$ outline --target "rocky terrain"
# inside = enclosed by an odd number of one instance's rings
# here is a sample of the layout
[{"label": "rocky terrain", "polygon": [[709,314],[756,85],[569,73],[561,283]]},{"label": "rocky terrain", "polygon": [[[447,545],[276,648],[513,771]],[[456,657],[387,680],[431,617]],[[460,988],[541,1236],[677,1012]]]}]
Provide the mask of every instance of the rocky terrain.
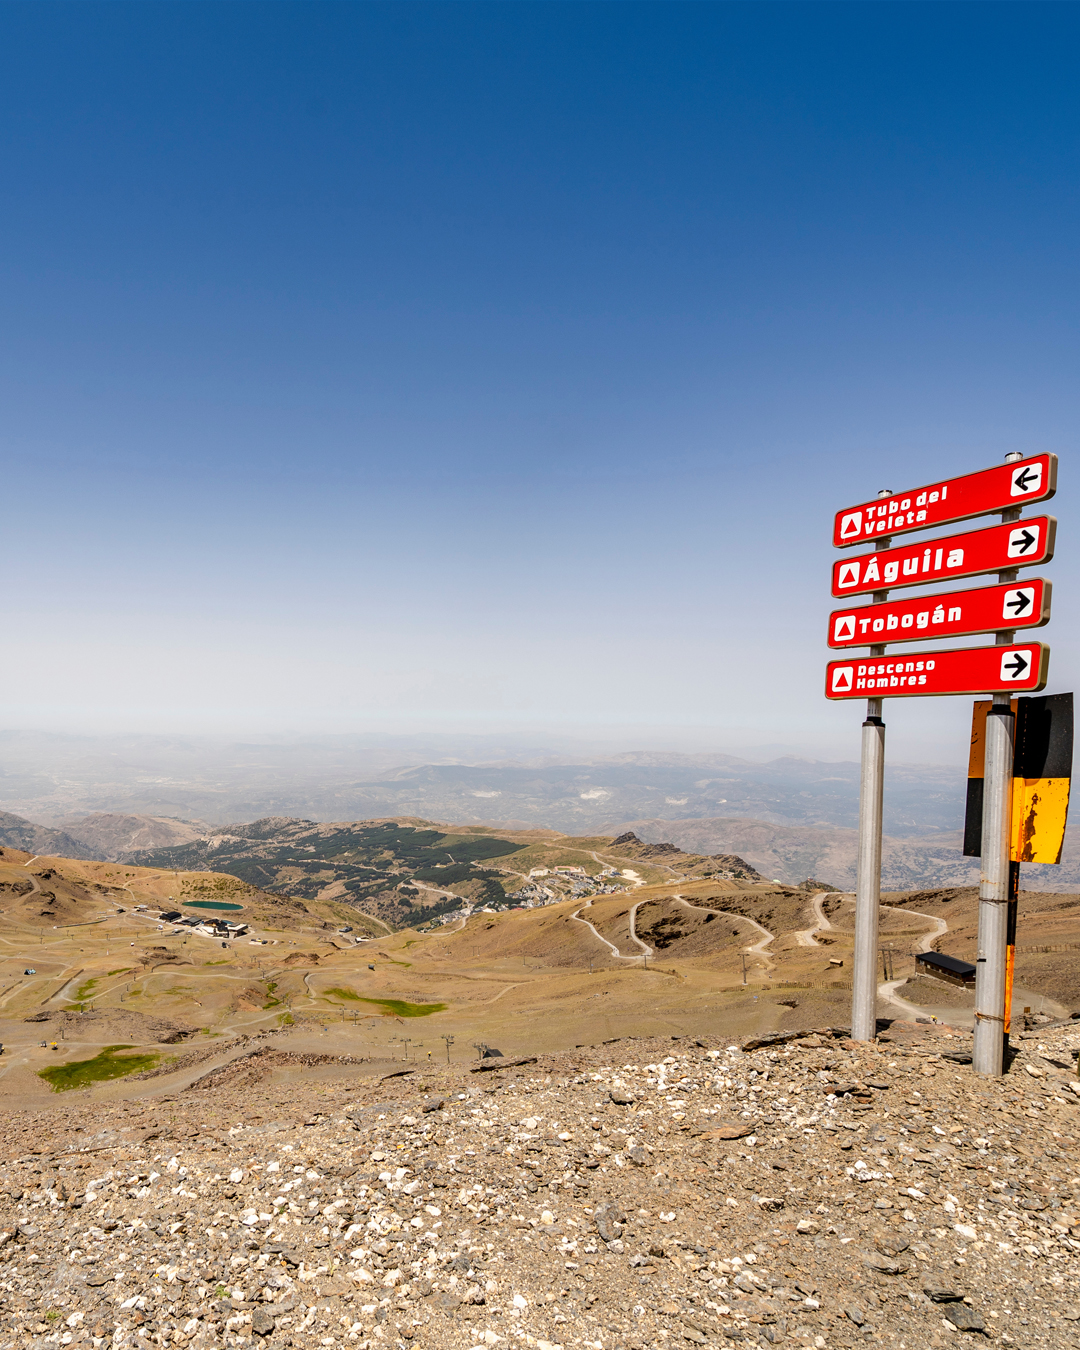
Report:
[{"label": "rocky terrain", "polygon": [[1026,1035],[1004,1080],[975,1078],[965,1037],[897,1022],[872,1045],[857,1045],[835,1029],[730,1040],[721,1037],[630,1039],[559,1054],[438,1067],[394,1064],[304,1068],[287,1031],[262,1034],[245,1057],[163,1096],[153,1081],[64,1095],[50,1109],[9,1116],[0,1171],[0,1349],[87,1346],[447,1347],[516,1346],[627,1350],[679,1345],[779,1344],[824,1349],[870,1342],[909,1350],[985,1338],[1016,1346],[1080,1345],[1080,1178],[1077,1174],[1077,1025],[1047,1026]]}]

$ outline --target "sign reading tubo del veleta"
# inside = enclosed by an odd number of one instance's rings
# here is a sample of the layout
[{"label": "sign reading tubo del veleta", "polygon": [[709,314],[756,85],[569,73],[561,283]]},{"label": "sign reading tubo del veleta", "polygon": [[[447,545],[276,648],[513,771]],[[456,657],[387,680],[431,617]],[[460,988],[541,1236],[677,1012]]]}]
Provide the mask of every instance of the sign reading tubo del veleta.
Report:
[{"label": "sign reading tubo del veleta", "polygon": [[1009,463],[869,502],[837,512],[834,521],[834,545],[838,547],[852,546],[875,539],[934,527],[1049,499],[1056,491],[1057,455],[1045,453],[1016,462]]}]

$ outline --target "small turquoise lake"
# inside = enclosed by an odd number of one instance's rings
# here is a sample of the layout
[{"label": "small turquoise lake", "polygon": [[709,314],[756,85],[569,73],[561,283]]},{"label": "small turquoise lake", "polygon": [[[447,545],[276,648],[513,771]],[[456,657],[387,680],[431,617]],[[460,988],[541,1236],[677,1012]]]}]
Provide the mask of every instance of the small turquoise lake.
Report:
[{"label": "small turquoise lake", "polygon": [[185,907],[222,911],[239,911],[243,909],[243,906],[235,903],[208,901],[192,901],[190,902],[182,902]]}]

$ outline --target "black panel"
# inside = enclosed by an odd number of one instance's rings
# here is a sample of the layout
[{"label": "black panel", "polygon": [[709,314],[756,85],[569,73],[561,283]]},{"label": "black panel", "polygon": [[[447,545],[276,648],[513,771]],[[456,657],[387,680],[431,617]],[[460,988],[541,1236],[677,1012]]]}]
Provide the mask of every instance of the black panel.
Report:
[{"label": "black panel", "polygon": [[967,796],[964,833],[963,856],[981,857],[981,833],[982,825],[984,780],[980,777],[967,779]]},{"label": "black panel", "polygon": [[1014,776],[1029,779],[1071,777],[1073,750],[1073,694],[1067,693],[1047,696],[1022,697],[1018,700],[1014,764]]}]

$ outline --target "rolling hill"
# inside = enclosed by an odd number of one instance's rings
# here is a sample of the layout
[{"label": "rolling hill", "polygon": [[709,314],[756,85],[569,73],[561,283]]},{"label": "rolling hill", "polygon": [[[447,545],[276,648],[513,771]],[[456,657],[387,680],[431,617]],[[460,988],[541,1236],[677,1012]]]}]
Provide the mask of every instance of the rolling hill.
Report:
[{"label": "rolling hill", "polygon": [[397,927],[461,909],[463,904],[497,909],[619,889],[645,881],[722,875],[747,880],[762,880],[742,859],[724,854],[709,858],[688,855],[666,842],[646,843],[632,835],[572,837],[553,831],[512,831],[479,826],[446,826],[416,819],[326,823],[273,817],[252,823],[225,826],[209,836],[172,847],[130,854],[131,861],[145,867],[223,872],[268,891],[352,905]]}]

